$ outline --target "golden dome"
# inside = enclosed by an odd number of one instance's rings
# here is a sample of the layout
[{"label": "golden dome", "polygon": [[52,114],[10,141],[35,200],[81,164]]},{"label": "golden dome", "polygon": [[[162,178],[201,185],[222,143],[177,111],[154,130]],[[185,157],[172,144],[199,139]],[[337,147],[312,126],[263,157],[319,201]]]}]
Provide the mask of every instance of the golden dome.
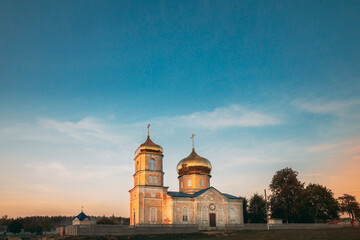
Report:
[{"label": "golden dome", "polygon": [[179,176],[191,174],[205,174],[209,175],[211,171],[212,167],[210,162],[208,159],[201,157],[195,152],[194,147],[190,155],[179,162],[177,166],[177,171],[179,175]]},{"label": "golden dome", "polygon": [[135,156],[140,153],[144,152],[151,153],[163,153],[163,150],[161,146],[156,144],[150,139],[149,135],[148,134],[147,140],[142,144],[141,144],[135,152]]}]

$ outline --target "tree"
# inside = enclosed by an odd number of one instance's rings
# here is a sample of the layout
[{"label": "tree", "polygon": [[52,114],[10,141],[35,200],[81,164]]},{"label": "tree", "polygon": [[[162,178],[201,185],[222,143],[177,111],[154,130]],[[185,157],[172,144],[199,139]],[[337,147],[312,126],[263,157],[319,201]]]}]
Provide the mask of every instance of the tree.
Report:
[{"label": "tree", "polygon": [[256,193],[250,198],[248,214],[249,222],[252,223],[266,223],[266,206],[265,199],[260,195]]},{"label": "tree", "polygon": [[14,234],[19,233],[20,233],[23,228],[23,225],[17,220],[13,220],[13,222],[12,220],[8,226],[8,231],[14,233]]},{"label": "tree", "polygon": [[304,183],[301,183],[297,178],[298,173],[290,168],[285,168],[276,172],[272,179],[270,186],[270,190],[272,191],[271,199],[270,197],[271,213],[272,217],[277,218],[282,218],[286,223],[293,222],[301,222],[301,212],[299,209],[301,199],[304,189]]},{"label": "tree", "polygon": [[248,207],[248,203],[246,198],[244,198],[243,203],[243,209],[244,223],[248,223],[248,210],[247,212]]},{"label": "tree", "polygon": [[5,215],[1,217],[0,222],[0,226],[7,225],[13,220],[9,218],[8,219],[8,215]]},{"label": "tree", "polygon": [[324,186],[317,184],[309,184],[306,188],[304,198],[302,203],[302,207],[307,213],[308,218],[310,222],[326,222],[333,219],[336,219],[340,216],[338,215],[339,209],[339,204],[333,196],[332,191]]},{"label": "tree", "polygon": [[347,194],[344,194],[344,195],[338,198],[340,205],[340,211],[343,213],[348,213],[351,220],[352,221],[356,219],[356,217],[360,216],[360,212],[359,203],[357,203],[355,196]]},{"label": "tree", "polygon": [[116,224],[114,220],[111,218],[106,218],[105,215],[97,221],[96,224],[107,225],[114,225]]},{"label": "tree", "polygon": [[36,229],[36,235],[42,235],[43,233],[43,227],[41,226],[37,226]]}]

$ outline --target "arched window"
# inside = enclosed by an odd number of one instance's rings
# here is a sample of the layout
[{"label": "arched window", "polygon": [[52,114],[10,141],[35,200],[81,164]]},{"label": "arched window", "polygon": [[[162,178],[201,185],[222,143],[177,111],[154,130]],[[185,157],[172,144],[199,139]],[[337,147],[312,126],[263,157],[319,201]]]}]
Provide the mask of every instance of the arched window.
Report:
[{"label": "arched window", "polygon": [[157,183],[157,178],[158,177],[154,176],[154,183]]},{"label": "arched window", "polygon": [[183,181],[180,182],[181,188],[183,188]]},{"label": "arched window", "polygon": [[188,181],[188,186],[191,187],[192,185],[192,180],[190,178]]},{"label": "arched window", "polygon": [[155,160],[154,159],[150,159],[150,170],[155,170]]},{"label": "arched window", "polygon": [[230,221],[232,222],[236,222],[236,212],[234,208],[230,208]]},{"label": "arched window", "polygon": [[203,207],[201,211],[201,215],[202,225],[207,225],[208,223],[208,214],[209,216],[208,212],[208,208],[207,207]]},{"label": "arched window", "polygon": [[203,179],[200,179],[199,182],[199,186],[202,187],[203,185]]},{"label": "arched window", "polygon": [[217,213],[218,219],[219,221],[223,221],[224,219],[224,212],[221,206],[220,205],[217,209]]},{"label": "arched window", "polygon": [[136,170],[137,171],[141,170],[139,168],[139,161],[137,161],[137,165]]},{"label": "arched window", "polygon": [[182,218],[183,222],[187,222],[188,220],[188,211],[186,207],[183,207],[182,212]]},{"label": "arched window", "polygon": [[152,183],[152,176],[149,176],[149,183]]},{"label": "arched window", "polygon": [[150,209],[150,222],[152,223],[156,223],[157,219],[157,209],[153,207],[153,208]]}]

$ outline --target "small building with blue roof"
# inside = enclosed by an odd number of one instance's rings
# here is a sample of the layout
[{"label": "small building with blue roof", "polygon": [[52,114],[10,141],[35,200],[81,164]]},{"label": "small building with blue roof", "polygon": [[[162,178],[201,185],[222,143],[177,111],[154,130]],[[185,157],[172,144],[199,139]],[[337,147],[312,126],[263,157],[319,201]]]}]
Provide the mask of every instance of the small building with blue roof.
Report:
[{"label": "small building with blue roof", "polygon": [[80,213],[72,219],[72,225],[90,225],[91,223],[91,221],[90,217],[87,216],[83,211],[82,209],[81,213]]}]

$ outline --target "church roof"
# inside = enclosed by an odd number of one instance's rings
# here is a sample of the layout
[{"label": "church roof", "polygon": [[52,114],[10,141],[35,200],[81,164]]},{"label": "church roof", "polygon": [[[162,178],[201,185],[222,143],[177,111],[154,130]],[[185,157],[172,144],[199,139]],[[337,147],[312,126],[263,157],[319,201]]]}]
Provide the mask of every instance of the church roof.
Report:
[{"label": "church roof", "polygon": [[183,159],[178,163],[177,168],[177,172],[180,176],[192,174],[205,174],[209,175],[211,171],[212,167],[210,161],[207,159],[200,156],[196,153],[194,148],[193,147],[192,151],[189,156]]},{"label": "church roof", "polygon": [[148,134],[146,141],[138,147],[138,148],[135,152],[135,156],[137,156],[140,152],[155,153],[160,153],[160,155],[163,151],[162,146],[155,144],[150,138]]},{"label": "church roof", "polygon": [[81,221],[85,220],[87,217],[90,221],[90,219],[83,211],[75,217],[74,216],[73,221],[76,217],[77,218]]},{"label": "church roof", "polygon": [[244,198],[234,196],[229,194],[223,193],[222,193],[215,188],[214,187],[211,187],[204,189],[197,192],[193,194],[189,194],[181,192],[175,192],[169,191],[167,194],[172,197],[181,197],[190,198],[194,198],[199,196],[205,192],[210,189],[214,189],[229,199],[242,199]]}]

